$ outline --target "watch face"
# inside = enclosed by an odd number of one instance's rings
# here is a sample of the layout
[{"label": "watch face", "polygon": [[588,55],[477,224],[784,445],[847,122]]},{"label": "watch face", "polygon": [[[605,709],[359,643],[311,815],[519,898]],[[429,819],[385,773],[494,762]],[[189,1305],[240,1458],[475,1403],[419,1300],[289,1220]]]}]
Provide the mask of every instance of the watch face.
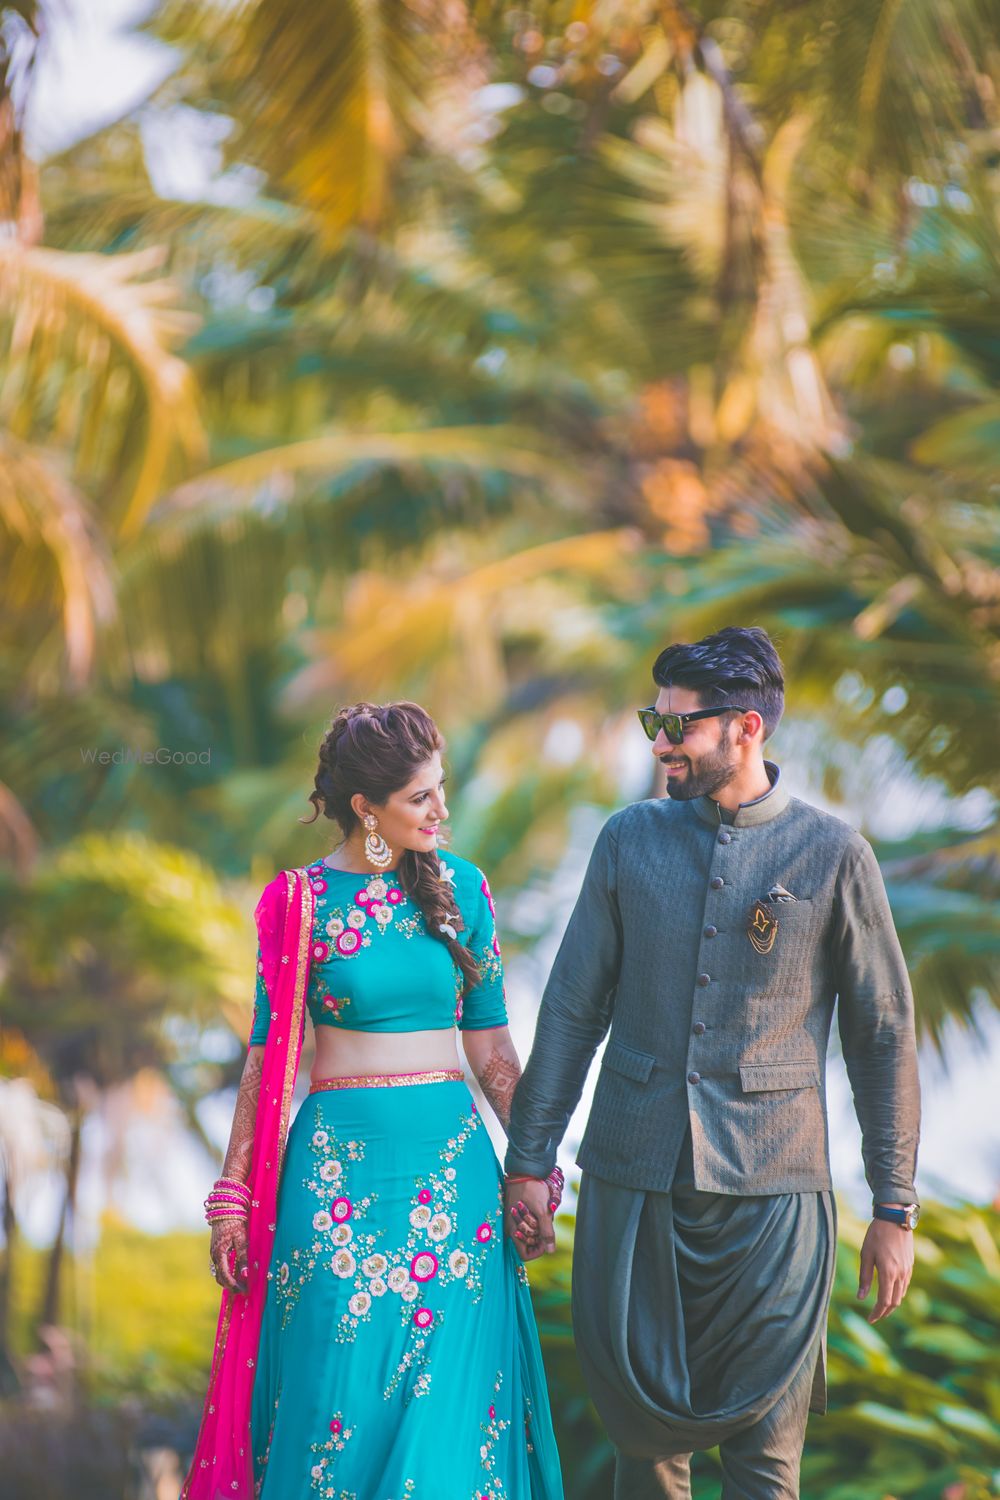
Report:
[{"label": "watch face", "polygon": [[918,1205],[914,1205],[908,1209],[907,1220],[908,1227],[912,1229],[916,1227],[920,1215],[920,1211]]}]

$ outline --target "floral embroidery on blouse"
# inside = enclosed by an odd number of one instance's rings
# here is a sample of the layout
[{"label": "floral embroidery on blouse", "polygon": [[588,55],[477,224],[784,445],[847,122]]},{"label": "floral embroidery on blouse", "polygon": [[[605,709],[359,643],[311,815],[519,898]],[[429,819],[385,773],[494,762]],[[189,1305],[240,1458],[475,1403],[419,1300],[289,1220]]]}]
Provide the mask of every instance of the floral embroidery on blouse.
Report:
[{"label": "floral embroidery on blouse", "polygon": [[503,974],[501,951],[495,922],[496,908],[487,879],[484,874],[480,889],[487,903],[492,920],[490,924],[492,929],[489,941],[476,951],[475,956],[483,981],[489,983],[502,982]]},{"label": "floral embroidery on blouse", "polygon": [[503,977],[502,962],[498,947],[497,939],[494,937],[492,945],[484,946],[476,952],[475,957],[481,975],[484,982],[494,983],[501,982]]},{"label": "floral embroidery on blouse", "polygon": [[326,992],[321,998],[319,1003],[323,1011],[330,1015],[335,1022],[343,1022],[343,1010],[351,1004],[351,997],[338,998]]},{"label": "floral embroidery on blouse", "polygon": [[372,931],[383,933],[395,920],[396,911],[407,903],[405,891],[378,874],[367,877],[359,876],[365,883],[356,890],[353,904],[345,910],[338,906],[327,912],[322,898],[329,888],[323,873],[324,866],[321,862],[309,867],[310,885],[318,897],[314,918],[314,933],[321,928],[330,942],[314,938],[312,949],[313,960],[318,963],[325,963],[332,953],[341,958],[350,958],[372,943]]},{"label": "floral embroidery on blouse", "polygon": [[495,922],[496,914],[496,909],[493,897],[489,886],[487,877],[484,874],[481,886],[481,890],[486,899],[491,915]]}]

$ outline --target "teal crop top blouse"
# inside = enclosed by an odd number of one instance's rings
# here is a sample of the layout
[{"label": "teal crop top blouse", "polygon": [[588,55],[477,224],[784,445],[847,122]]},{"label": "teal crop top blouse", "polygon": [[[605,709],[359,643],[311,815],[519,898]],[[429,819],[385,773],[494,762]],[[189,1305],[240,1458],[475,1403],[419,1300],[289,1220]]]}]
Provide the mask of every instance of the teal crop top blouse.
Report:
[{"label": "teal crop top blouse", "polygon": [[[459,936],[477,960],[482,982],[462,997],[463,976],[445,944],[429,932],[422,912],[389,871],[365,875],[334,870],[320,861],[306,868],[315,900],[311,939],[310,970],[306,1001],[314,1026],[331,1025],[357,1031],[392,1032],[443,1029],[456,1025],[466,1031],[507,1025],[503,972],[492,898],[486,876],[472,863],[450,852],[441,858],[442,871],[452,886],[466,928]],[[271,1018],[258,945],[254,1015],[248,1045],[264,1044]]]}]

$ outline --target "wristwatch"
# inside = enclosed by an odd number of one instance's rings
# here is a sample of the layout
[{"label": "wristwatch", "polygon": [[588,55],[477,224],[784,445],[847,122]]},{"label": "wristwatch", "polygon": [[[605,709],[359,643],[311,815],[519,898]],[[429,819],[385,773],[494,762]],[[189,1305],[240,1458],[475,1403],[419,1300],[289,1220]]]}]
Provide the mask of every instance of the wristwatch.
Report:
[{"label": "wristwatch", "polygon": [[916,1227],[919,1219],[919,1205],[915,1203],[900,1208],[892,1207],[883,1204],[873,1203],[872,1213],[874,1218],[894,1223],[905,1229],[912,1230]]}]

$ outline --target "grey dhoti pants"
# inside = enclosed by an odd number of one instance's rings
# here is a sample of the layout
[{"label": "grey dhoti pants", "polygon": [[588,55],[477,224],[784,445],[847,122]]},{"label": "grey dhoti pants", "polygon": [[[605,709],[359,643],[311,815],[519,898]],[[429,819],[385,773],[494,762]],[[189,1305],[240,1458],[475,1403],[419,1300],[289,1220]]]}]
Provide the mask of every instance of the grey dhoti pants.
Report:
[{"label": "grey dhoti pants", "polygon": [[686,1500],[690,1493],[689,1459],[692,1451],[719,1446],[723,1470],[723,1500],[795,1500],[808,1410],[825,1410],[825,1330],[833,1276],[836,1233],[835,1205],[829,1192],[742,1197],[695,1190],[689,1139],[669,1193],[655,1193],[621,1187],[585,1173],[581,1184],[573,1272],[573,1317],[577,1348],[588,1390],[618,1452],[615,1500]]}]

